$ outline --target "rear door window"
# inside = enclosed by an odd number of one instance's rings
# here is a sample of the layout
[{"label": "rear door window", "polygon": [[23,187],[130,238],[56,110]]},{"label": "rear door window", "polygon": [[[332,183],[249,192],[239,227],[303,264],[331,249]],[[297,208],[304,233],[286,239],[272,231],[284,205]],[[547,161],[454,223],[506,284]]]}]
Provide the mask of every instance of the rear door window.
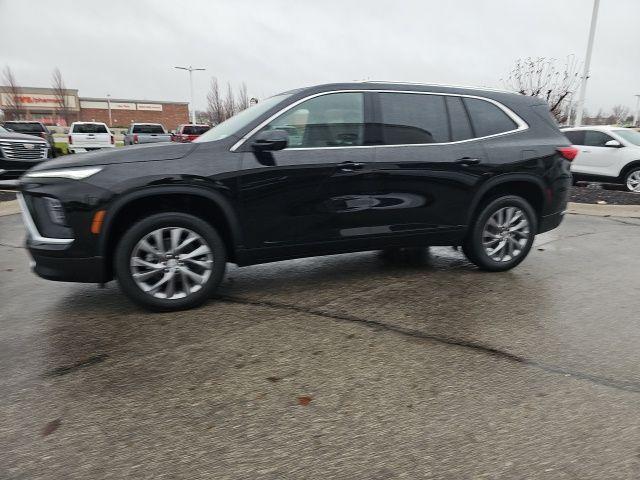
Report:
[{"label": "rear door window", "polygon": [[502,133],[514,130],[518,127],[516,124],[504,111],[497,106],[487,101],[473,98],[464,98],[464,102],[469,113],[476,137],[483,137]]},{"label": "rear door window", "polygon": [[614,139],[610,136],[600,131],[592,130],[584,130],[584,146],[605,147],[606,142]]},{"label": "rear door window", "polygon": [[86,124],[77,124],[73,126],[73,133],[93,134],[98,133],[108,133],[105,125],[101,124],[93,124],[90,123]]},{"label": "rear door window", "polygon": [[445,97],[450,120],[451,130],[451,141],[457,141],[469,139],[474,137],[470,122],[465,108],[460,97],[447,96]]},{"label": "rear door window", "polygon": [[379,93],[380,102],[383,144],[390,145],[443,143],[448,142],[450,138],[448,120],[444,97],[439,95],[404,93]]}]

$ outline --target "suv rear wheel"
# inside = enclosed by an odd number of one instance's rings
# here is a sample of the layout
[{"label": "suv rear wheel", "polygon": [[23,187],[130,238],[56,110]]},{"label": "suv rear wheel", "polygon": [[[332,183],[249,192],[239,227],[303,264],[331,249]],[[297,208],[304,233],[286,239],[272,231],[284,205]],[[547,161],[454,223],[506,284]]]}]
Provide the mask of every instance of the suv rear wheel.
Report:
[{"label": "suv rear wheel", "polygon": [[628,190],[636,193],[640,193],[640,167],[636,167],[627,172],[625,179],[625,185]]},{"label": "suv rear wheel", "polygon": [[155,310],[167,311],[191,308],[198,306],[212,296],[223,277],[226,266],[226,256],[224,244],[216,230],[208,223],[194,216],[178,212],[157,213],[140,221],[127,230],[116,248],[115,257],[115,275],[123,292],[135,302],[144,307]]},{"label": "suv rear wheel", "polygon": [[485,204],[472,223],[468,234],[463,245],[463,251],[468,258],[481,269],[489,271],[503,271],[511,269],[523,261],[529,252],[533,243],[537,229],[537,224],[535,212],[528,202],[521,197],[509,195],[497,198]]}]

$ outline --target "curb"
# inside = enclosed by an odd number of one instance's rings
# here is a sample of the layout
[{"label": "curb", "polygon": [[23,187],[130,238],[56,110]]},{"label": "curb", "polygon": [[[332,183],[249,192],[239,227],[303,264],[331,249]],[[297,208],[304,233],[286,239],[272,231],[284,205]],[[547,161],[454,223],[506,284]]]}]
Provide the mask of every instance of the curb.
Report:
[{"label": "curb", "polygon": [[0,202],[0,217],[5,216],[16,214],[20,213],[19,205],[17,200],[12,200],[10,201],[6,201]]}]

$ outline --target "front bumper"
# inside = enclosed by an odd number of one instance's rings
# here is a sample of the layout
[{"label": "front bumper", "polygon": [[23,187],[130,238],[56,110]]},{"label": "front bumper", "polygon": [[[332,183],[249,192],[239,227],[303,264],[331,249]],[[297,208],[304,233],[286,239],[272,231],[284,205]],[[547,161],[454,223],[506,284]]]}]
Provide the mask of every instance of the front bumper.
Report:
[{"label": "front bumper", "polygon": [[48,280],[70,282],[99,283],[105,283],[107,280],[104,274],[104,262],[102,257],[73,258],[48,256],[43,253],[45,251],[32,247],[28,239],[27,246],[30,254],[33,260],[32,267],[33,271],[39,276]]}]

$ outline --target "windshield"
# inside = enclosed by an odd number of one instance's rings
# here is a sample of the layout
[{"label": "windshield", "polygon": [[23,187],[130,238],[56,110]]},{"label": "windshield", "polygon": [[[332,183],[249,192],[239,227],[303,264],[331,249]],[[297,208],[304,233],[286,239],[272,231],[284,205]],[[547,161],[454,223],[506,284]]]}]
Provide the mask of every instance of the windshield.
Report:
[{"label": "windshield", "polygon": [[628,129],[622,130],[614,130],[614,133],[621,137],[625,140],[635,145],[640,146],[640,132]]},{"label": "windshield", "polygon": [[139,124],[133,126],[133,130],[132,133],[155,134],[164,134],[165,131],[162,125],[156,124]]},{"label": "windshield", "polygon": [[290,94],[283,94],[271,97],[257,104],[242,111],[230,118],[212,128],[194,141],[199,143],[219,140],[234,134],[240,130],[270,109],[290,96]]},{"label": "windshield", "polygon": [[15,132],[24,133],[40,133],[45,131],[43,127],[40,123],[32,123],[10,122],[5,122],[5,126]]}]

